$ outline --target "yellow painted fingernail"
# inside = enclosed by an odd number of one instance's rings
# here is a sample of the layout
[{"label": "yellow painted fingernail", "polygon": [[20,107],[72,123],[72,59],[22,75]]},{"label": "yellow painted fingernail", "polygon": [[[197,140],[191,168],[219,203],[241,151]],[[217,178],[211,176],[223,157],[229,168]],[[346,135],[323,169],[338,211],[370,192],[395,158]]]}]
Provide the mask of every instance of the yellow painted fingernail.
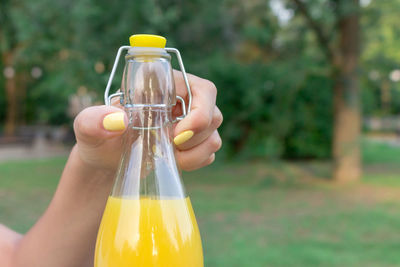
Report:
[{"label": "yellow painted fingernail", "polygon": [[103,118],[103,125],[104,129],[111,131],[117,131],[125,129],[124,113],[122,112],[117,112],[109,114]]},{"label": "yellow painted fingernail", "polygon": [[188,131],[185,131],[181,133],[174,138],[174,141],[175,145],[180,145],[184,143],[189,140],[193,136],[194,132],[190,130],[186,130]]}]

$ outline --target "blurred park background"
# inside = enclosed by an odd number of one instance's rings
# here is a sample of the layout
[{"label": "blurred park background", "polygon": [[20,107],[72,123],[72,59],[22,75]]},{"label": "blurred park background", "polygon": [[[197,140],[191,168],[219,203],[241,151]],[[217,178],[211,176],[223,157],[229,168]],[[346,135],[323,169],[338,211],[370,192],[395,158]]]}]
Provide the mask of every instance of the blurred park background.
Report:
[{"label": "blurred park background", "polygon": [[[400,104],[400,30],[399,26],[400,0],[191,0],[142,1],[72,0],[2,0],[0,6],[0,222],[20,232],[25,232],[33,225],[50,201],[73,141],[72,122],[75,115],[86,106],[101,103],[104,90],[118,47],[127,44],[129,35],[136,33],[153,33],[168,37],[167,46],[179,48],[187,71],[213,81],[218,89],[218,104],[225,117],[220,131],[224,144],[214,165],[192,173],[184,173],[186,187],[194,205],[203,239],[206,266],[400,266]],[[121,66],[113,87],[118,89],[122,71]]]}]

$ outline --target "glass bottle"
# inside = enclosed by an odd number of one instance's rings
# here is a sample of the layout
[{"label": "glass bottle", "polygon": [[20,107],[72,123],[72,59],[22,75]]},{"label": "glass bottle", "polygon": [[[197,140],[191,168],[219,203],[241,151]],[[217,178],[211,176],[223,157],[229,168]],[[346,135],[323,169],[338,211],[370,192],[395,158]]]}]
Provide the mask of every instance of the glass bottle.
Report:
[{"label": "glass bottle", "polygon": [[[106,103],[110,104],[111,97],[120,96],[122,104],[129,117],[129,125],[123,137],[123,150],[115,182],[107,203],[97,237],[95,259],[95,267],[153,266],[168,267],[203,267],[203,255],[200,235],[189,197],[186,195],[175,159],[172,138],[172,124],[181,118],[172,118],[171,108],[177,103],[170,55],[167,51],[176,53],[185,79],[190,99],[190,90],[178,50],[165,47],[166,39],[160,36],[150,35],[133,35],[130,39],[131,46],[120,47],[105,94]],[[123,50],[128,50],[121,88],[121,92],[108,97],[108,92],[118,61],[119,56]],[[178,97],[182,104],[182,109],[186,115],[184,100]]]}]

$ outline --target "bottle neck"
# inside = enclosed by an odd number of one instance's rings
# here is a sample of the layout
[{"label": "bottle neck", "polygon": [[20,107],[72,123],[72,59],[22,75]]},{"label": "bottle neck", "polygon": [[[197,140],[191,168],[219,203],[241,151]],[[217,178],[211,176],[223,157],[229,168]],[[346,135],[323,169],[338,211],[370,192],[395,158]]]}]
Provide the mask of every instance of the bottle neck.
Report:
[{"label": "bottle neck", "polygon": [[125,67],[123,80],[121,88],[124,94],[124,106],[129,107],[141,105],[148,105],[170,107],[176,105],[176,98],[175,85],[173,77],[171,64],[168,58],[153,56],[143,56],[138,58],[128,59]]},{"label": "bottle neck", "polygon": [[130,117],[130,122],[124,138],[124,151],[123,156],[117,176],[117,180],[113,190],[112,195],[134,198],[138,197],[163,198],[181,198],[185,197],[184,191],[175,159],[174,152],[174,147],[172,143],[172,121],[171,108],[149,107],[134,107],[126,110]]}]

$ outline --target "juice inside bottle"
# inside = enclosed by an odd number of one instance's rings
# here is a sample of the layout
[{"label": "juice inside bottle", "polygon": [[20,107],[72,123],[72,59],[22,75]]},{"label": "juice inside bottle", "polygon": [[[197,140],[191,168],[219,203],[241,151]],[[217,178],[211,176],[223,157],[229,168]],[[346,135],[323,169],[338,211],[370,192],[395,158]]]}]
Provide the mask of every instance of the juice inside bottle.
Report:
[{"label": "juice inside bottle", "polygon": [[134,199],[125,199],[110,197],[108,200],[102,223],[100,227],[97,243],[95,267],[108,267],[112,266],[119,267],[138,266],[143,267],[154,266],[167,267],[171,266],[178,267],[203,267],[203,258],[199,230],[194,215],[189,197],[182,199],[152,199],[148,198]]}]

